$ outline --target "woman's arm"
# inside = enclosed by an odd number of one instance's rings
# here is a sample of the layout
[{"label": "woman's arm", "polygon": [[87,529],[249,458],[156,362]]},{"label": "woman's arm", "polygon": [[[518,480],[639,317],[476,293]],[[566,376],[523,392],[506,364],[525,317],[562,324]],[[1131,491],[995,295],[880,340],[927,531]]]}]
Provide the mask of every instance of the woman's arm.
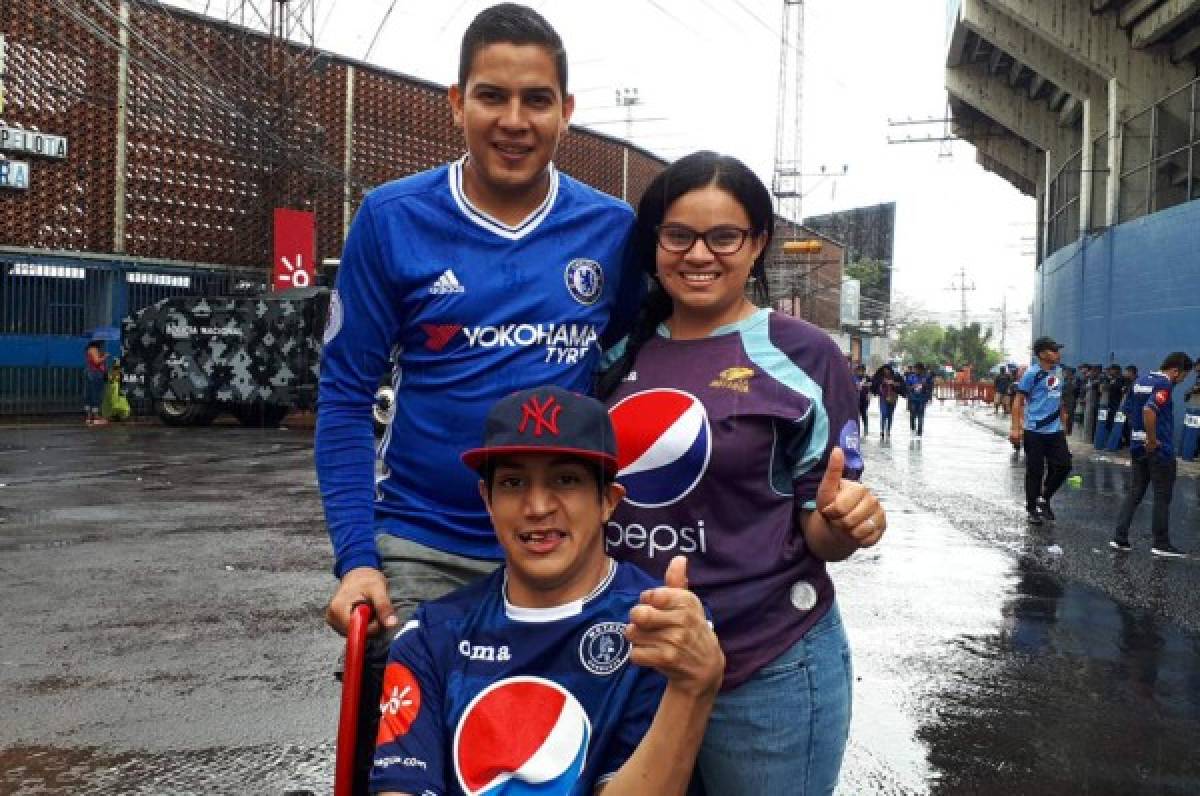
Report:
[{"label": "woman's arm", "polygon": [[877,544],[887,526],[886,513],[875,495],[861,483],[842,478],[844,455],[840,448],[834,448],[830,456],[828,466],[817,492],[816,501],[817,509],[813,511],[802,511],[799,521],[806,545],[816,557],[828,562],[844,560],[861,548]]}]

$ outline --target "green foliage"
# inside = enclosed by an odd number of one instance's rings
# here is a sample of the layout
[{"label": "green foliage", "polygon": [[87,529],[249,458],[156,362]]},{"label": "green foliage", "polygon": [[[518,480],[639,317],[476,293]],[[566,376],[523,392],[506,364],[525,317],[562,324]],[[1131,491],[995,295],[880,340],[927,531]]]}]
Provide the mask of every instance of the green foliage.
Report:
[{"label": "green foliage", "polygon": [[983,329],[979,323],[972,323],[963,328],[952,326],[945,327],[934,322],[914,322],[901,327],[898,346],[904,364],[923,362],[938,365],[948,363],[957,369],[970,366],[977,377],[985,374],[1003,359],[1003,354],[990,346],[992,334],[990,329]]},{"label": "green foliage", "polygon": [[899,332],[898,348],[904,364],[922,362],[939,365],[943,362],[942,347],[945,336],[945,329],[939,324],[931,322],[915,322],[903,325]]},{"label": "green foliage", "polygon": [[844,273],[847,278],[857,279],[864,294],[869,294],[873,289],[881,287],[885,280],[885,266],[884,261],[867,258],[845,265]]}]

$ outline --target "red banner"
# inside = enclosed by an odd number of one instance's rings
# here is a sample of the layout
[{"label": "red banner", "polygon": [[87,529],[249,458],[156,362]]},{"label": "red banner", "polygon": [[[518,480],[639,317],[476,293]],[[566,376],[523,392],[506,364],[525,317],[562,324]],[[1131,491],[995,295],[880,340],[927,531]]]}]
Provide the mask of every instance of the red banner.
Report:
[{"label": "red banner", "polygon": [[274,248],[273,289],[280,290],[295,287],[309,287],[315,285],[315,216],[314,212],[277,208],[274,211]]}]

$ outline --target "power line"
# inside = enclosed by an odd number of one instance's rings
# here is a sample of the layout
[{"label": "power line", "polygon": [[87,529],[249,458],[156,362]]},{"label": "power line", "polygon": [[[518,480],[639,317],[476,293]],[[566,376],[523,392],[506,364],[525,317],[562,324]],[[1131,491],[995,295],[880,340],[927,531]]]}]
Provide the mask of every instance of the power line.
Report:
[{"label": "power line", "polygon": [[[396,5],[396,0],[392,0],[382,20],[377,28],[373,37],[363,57],[363,61],[368,61],[371,53]],[[454,13],[457,14],[457,8]],[[459,8],[461,8],[461,2]]]}]

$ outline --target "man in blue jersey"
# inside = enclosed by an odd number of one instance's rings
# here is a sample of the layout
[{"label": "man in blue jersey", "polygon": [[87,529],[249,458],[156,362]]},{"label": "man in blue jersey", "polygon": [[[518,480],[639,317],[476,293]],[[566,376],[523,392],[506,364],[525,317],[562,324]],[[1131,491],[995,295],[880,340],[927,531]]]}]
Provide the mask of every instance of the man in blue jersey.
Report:
[{"label": "man in blue jersey", "polygon": [[[504,4],[481,11],[464,33],[457,82],[448,92],[453,121],[464,133],[467,155],[455,163],[386,184],[370,193],[360,206],[344,247],[325,336],[316,437],[316,465],[340,583],[326,611],[329,624],[344,633],[354,602],[369,601],[380,621],[374,624],[363,703],[374,705],[389,638],[419,600],[437,596],[493,570],[502,555],[472,479],[457,458],[471,444],[489,406],[516,388],[553,383],[583,392],[589,388],[602,337],[623,334],[619,311],[636,312],[641,282],[624,263],[634,215],[628,206],[556,171],[551,161],[573,111],[562,40],[542,16],[523,6]],[[376,450],[372,432],[371,401],[382,375],[392,372],[395,390],[395,414]],[[364,747],[360,768],[364,783],[371,749]],[[373,727],[363,726],[359,737],[374,737]]]},{"label": "man in blue jersey", "polygon": [[1059,366],[1061,345],[1048,336],[1037,338],[1033,346],[1034,360],[1016,386],[1016,397],[1013,404],[1010,443],[1023,445],[1026,453],[1025,495],[1028,521],[1035,526],[1056,518],[1049,501],[1068,476],[1071,466],[1071,456],[1063,429],[1065,423],[1062,399],[1062,374]]},{"label": "man in blue jersey", "polygon": [[488,417],[484,446],[465,452],[462,461],[479,474],[478,487],[505,555],[504,567],[486,578],[420,607],[392,644],[379,706],[381,717],[371,782],[372,792],[415,795],[557,793],[656,796],[684,793],[724,668],[724,656],[698,599],[686,587],[686,557],[675,557],[662,587],[635,567],[607,557],[601,529],[625,493],[614,480],[617,469],[616,440],[608,414],[600,402],[553,386],[519,391],[499,401]]},{"label": "man in blue jersey", "polygon": [[1152,522],[1153,543],[1151,549],[1152,554],[1167,557],[1178,557],[1186,555],[1171,544],[1169,536],[1169,510],[1176,474],[1176,465],[1173,441],[1173,388],[1187,376],[1194,363],[1185,352],[1173,352],[1164,359],[1159,370],[1137,379],[1130,390],[1127,419],[1131,429],[1131,451],[1132,481],[1119,515],[1111,547],[1121,552],[1130,551],[1129,530],[1134,512],[1152,483],[1154,491]]},{"label": "man in blue jersey", "polygon": [[924,363],[916,363],[914,369],[911,380],[906,379],[908,384],[907,395],[908,408],[910,413],[910,430],[918,438],[923,437],[923,432],[925,412],[934,390],[933,379]]}]

